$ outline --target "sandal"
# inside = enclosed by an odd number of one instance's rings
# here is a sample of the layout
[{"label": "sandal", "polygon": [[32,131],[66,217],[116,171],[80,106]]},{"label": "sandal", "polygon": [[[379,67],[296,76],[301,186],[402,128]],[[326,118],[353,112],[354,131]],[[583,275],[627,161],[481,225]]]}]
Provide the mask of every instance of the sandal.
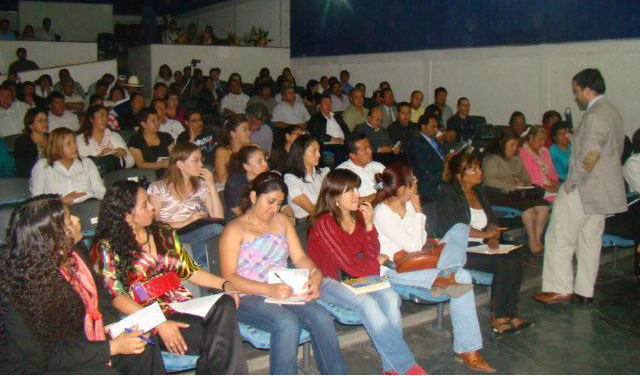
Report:
[{"label": "sandal", "polygon": [[[517,317],[511,319],[510,323],[514,329],[518,332],[519,332],[523,330],[534,326],[535,324],[531,322],[526,321],[519,317]],[[516,320],[518,324],[514,324],[514,320]]]},{"label": "sandal", "polygon": [[501,318],[492,320],[492,331],[496,337],[499,337],[508,334],[514,333],[517,331],[515,327],[511,323],[509,318]]}]

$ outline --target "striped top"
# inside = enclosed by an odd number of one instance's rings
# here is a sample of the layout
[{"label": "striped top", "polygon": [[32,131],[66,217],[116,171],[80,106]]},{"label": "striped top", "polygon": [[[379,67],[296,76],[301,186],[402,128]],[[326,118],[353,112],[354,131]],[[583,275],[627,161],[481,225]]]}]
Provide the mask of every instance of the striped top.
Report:
[{"label": "striped top", "polygon": [[267,234],[257,237],[252,242],[241,243],[237,270],[237,274],[242,277],[253,281],[267,283],[267,275],[270,270],[276,269],[283,269],[287,267],[288,249],[285,235],[277,234],[267,233]]}]

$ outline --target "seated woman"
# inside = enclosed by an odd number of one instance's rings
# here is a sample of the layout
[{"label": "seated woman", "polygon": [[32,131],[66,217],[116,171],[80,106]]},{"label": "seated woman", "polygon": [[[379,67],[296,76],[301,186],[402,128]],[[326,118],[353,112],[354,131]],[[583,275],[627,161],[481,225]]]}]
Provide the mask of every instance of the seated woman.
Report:
[{"label": "seated woman", "polygon": [[199,355],[196,370],[196,374],[246,374],[248,370],[236,321],[237,298],[225,294],[212,306],[205,317],[176,312],[170,307],[170,303],[187,301],[193,296],[179,281],[186,280],[199,286],[226,291],[236,290],[232,283],[199,268],[184,250],[178,236],[174,230],[154,223],[154,210],[143,187],[133,181],[119,181],[109,188],[101,205],[94,249],[105,285],[113,297],[113,306],[125,316],[136,312],[148,305],[158,302],[167,320],[156,328],[164,350],[177,354]]},{"label": "seated woman", "polygon": [[[437,229],[438,235],[443,235],[454,225],[462,223],[470,226],[469,233],[469,241],[481,241],[489,239],[495,239],[499,237],[499,233],[487,195],[481,185],[483,172],[476,158],[468,153],[462,153],[453,156],[447,164],[444,177],[445,183],[439,192],[437,210]],[[522,319],[518,311],[518,300],[523,273],[523,258],[520,250],[514,250],[509,253],[488,255],[475,253],[467,253],[466,269],[493,273],[492,292],[492,325],[496,333],[501,334],[530,327],[532,324]]]},{"label": "seated woman", "polygon": [[33,168],[31,175],[31,192],[32,196],[48,193],[61,195],[65,204],[79,203],[90,198],[102,199],[105,193],[105,186],[94,163],[88,158],[79,157],[75,133],[69,129],[64,127],[53,130],[48,138],[46,157],[39,160]]},{"label": "seated woman", "polygon": [[549,203],[540,196],[534,197],[527,197],[527,188],[531,187],[531,180],[517,154],[517,149],[519,140],[515,133],[507,129],[502,136],[495,141],[490,155],[485,156],[482,163],[482,169],[484,173],[483,185],[487,188],[485,191],[490,203],[494,205],[516,208],[522,211],[522,222],[527,232],[529,249],[533,254],[541,254],[544,249],[542,242],[542,238],[549,214]]},{"label": "seated woman", "polygon": [[39,108],[28,109],[25,115],[24,122],[24,130],[22,135],[16,140],[13,151],[13,155],[16,166],[16,175],[19,177],[30,178],[33,167],[39,159],[46,157],[46,153],[48,130],[48,116],[46,110]]},{"label": "seated woman", "polygon": [[241,147],[251,143],[251,134],[246,116],[240,114],[229,116],[225,124],[222,133],[220,146],[216,148],[214,157],[215,163],[215,182],[219,184],[226,183],[229,176],[228,167],[231,156],[239,151]]},{"label": "seated woman", "polygon": [[246,185],[261,173],[270,170],[264,152],[256,145],[250,144],[242,147],[232,158],[229,163],[230,177],[225,184],[224,195],[224,216],[225,220],[230,220],[242,214],[240,209],[242,198],[242,193]]},{"label": "seated woman", "polygon": [[564,122],[556,122],[551,128],[551,137],[554,143],[549,147],[549,152],[555,169],[559,179],[561,182],[567,179],[569,162],[572,151],[570,127]]},{"label": "seated woman", "polygon": [[105,106],[99,105],[93,105],[88,111],[81,127],[80,132],[76,137],[79,155],[83,157],[90,157],[97,164],[102,167],[102,174],[110,171],[123,168],[131,168],[134,164],[134,160],[127,147],[126,143],[118,133],[111,131],[108,127],[108,112]]},{"label": "seated woman", "polygon": [[291,125],[284,129],[284,138],[280,142],[281,146],[274,147],[271,153],[269,161],[271,168],[283,174],[286,172],[287,166],[287,162],[292,144],[298,136],[305,134],[305,132],[299,125]]},{"label": "seated woman", "polygon": [[3,245],[0,254],[0,292],[3,306],[0,331],[4,350],[0,362],[0,371],[4,374],[43,374],[47,373],[82,374],[164,374],[165,370],[159,348],[147,345],[140,337],[143,333],[139,331],[121,334],[113,340],[108,340],[104,327],[118,320],[118,316],[111,303],[111,297],[94,274],[83,253],[73,247],[82,237],[79,219],[71,214],[57,195],[42,195],[30,199],[14,211],[8,231],[7,243]]},{"label": "seated woman", "polygon": [[548,149],[544,146],[547,136],[546,131],[542,125],[535,125],[530,127],[527,140],[519,150],[519,155],[526,172],[527,172],[533,185],[541,187],[545,189],[546,193],[544,197],[548,202],[553,202],[560,185],[557,173],[556,172]]},{"label": "seated woman", "polygon": [[292,145],[289,153],[287,173],[284,176],[284,180],[287,185],[289,192],[287,199],[288,203],[291,207],[297,219],[304,219],[314,214],[316,204],[322,183],[325,178],[330,171],[328,167],[320,168],[318,166],[320,159],[320,145],[314,137],[309,135],[302,135],[296,139]]},{"label": "seated woman", "polygon": [[380,266],[388,257],[381,254],[376,230],[373,224],[373,209],[370,203],[360,204],[357,187],[361,184],[359,177],[350,170],[338,169],[329,173],[323,181],[317,205],[317,212],[313,216],[313,221],[309,232],[308,247],[309,256],[318,266],[325,277],[322,284],[321,296],[323,300],[353,309],[361,319],[382,360],[382,366],[385,374],[403,374],[414,375],[427,373],[418,364],[402,335],[402,322],[400,310],[401,301],[399,295],[390,288],[364,294],[355,294],[340,283],[343,272],[355,277],[362,277],[380,274]]},{"label": "seated woman", "polygon": [[166,175],[160,180],[151,183],[147,191],[149,199],[155,210],[155,219],[160,222],[168,224],[175,229],[183,242],[191,245],[194,259],[199,266],[208,270],[206,242],[221,233],[223,228],[221,224],[215,222],[211,219],[222,219],[223,215],[222,204],[213,182],[213,175],[208,169],[204,168],[201,151],[197,145],[190,143],[182,143],[174,147],[170,154],[169,165]]},{"label": "seated woman", "polygon": [[169,155],[175,144],[173,139],[170,134],[158,131],[159,127],[158,118],[156,111],[150,108],[143,108],[138,115],[139,131],[132,136],[128,143],[129,151],[135,162],[136,167],[153,170],[156,170],[156,177],[161,177],[168,166]]},{"label": "seated woman", "polygon": [[[347,370],[340,349],[332,318],[328,312],[314,301],[319,296],[322,274],[304,252],[294,228],[285,215],[277,212],[287,196],[287,187],[278,172],[263,172],[253,180],[243,194],[242,215],[227,224],[221,238],[220,249],[226,250],[220,254],[222,276],[228,280],[243,294],[238,312],[238,320],[270,333],[270,374],[297,374],[296,362],[300,332],[303,327],[310,332],[313,351],[319,369],[322,374],[346,374]],[[286,284],[267,284],[268,271],[286,269],[288,257],[296,268],[309,269],[309,281],[306,287],[306,303],[301,305],[282,305],[266,303],[265,296],[282,299],[290,297],[294,291]]]}]

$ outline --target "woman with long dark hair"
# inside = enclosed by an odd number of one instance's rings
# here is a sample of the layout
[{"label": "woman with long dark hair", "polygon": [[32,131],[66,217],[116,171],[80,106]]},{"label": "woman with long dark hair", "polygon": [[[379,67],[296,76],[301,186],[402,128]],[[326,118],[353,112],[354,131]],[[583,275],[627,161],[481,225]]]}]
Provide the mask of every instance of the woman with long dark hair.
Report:
[{"label": "woman with long dark hair", "polygon": [[157,330],[162,342],[162,348],[172,353],[200,355],[197,364],[196,372],[200,374],[246,374],[248,370],[237,326],[234,299],[224,294],[210,309],[205,317],[175,312],[168,304],[175,302],[182,302],[191,299],[191,293],[179,282],[185,279],[199,286],[227,291],[236,290],[233,284],[198,267],[191,259],[183,248],[179,238],[174,230],[154,222],[154,210],[143,187],[132,181],[119,181],[109,188],[101,204],[94,251],[97,255],[105,286],[113,297],[113,306],[127,316],[150,304],[158,302],[168,320],[158,326]]},{"label": "woman with long dark hair", "polygon": [[18,177],[30,178],[32,169],[39,158],[46,157],[47,140],[49,128],[47,110],[40,108],[32,108],[26,112],[24,120],[24,128],[23,133],[15,142],[13,153]]},{"label": "woman with long dark hair", "polygon": [[158,177],[162,176],[165,170],[168,166],[169,155],[175,144],[171,135],[167,133],[159,131],[159,121],[157,113],[153,108],[144,108],[137,114],[137,119],[139,127],[139,131],[132,136],[128,143],[129,151],[134,160],[137,167],[147,169],[155,170]]},{"label": "woman with long dark hair", "polygon": [[112,340],[107,340],[104,327],[119,319],[111,304],[111,297],[93,273],[82,252],[73,246],[82,239],[79,219],[71,215],[58,195],[42,195],[28,200],[13,212],[5,243],[0,252],[0,296],[2,300],[0,315],[3,354],[0,358],[0,372],[12,374],[76,373],[80,374],[121,373],[141,374],[150,373],[157,374],[165,371],[159,349],[145,344],[139,337],[143,332],[124,333]]},{"label": "woman with long dark hair", "polygon": [[225,184],[224,195],[225,210],[224,219],[229,220],[242,214],[240,207],[242,199],[242,195],[238,193],[243,191],[246,184],[252,180],[261,173],[269,170],[269,165],[266,160],[265,154],[258,145],[250,144],[242,147],[237,153],[233,155],[229,163],[229,170],[230,176]]},{"label": "woman with long dark hair", "polygon": [[225,183],[229,176],[229,162],[233,154],[237,153],[242,146],[248,145],[251,141],[251,133],[246,116],[241,114],[237,114],[229,117],[225,123],[222,133],[222,141],[220,146],[215,149],[215,183]]},{"label": "woman with long dark hair", "polygon": [[275,170],[284,174],[286,172],[290,149],[294,141],[301,135],[305,134],[304,129],[297,125],[291,125],[284,129],[282,137],[278,137],[278,141],[274,142],[274,147],[270,156],[270,166]]}]

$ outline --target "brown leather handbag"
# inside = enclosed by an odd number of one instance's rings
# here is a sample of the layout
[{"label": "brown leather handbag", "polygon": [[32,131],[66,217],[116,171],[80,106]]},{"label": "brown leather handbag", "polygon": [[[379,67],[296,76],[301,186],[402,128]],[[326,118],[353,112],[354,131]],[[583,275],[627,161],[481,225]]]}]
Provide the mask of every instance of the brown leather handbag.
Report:
[{"label": "brown leather handbag", "polygon": [[412,252],[408,252],[401,250],[394,254],[394,262],[396,266],[396,271],[400,273],[418,270],[437,268],[439,258],[445,246],[445,243],[434,244],[427,242],[421,251]]}]

